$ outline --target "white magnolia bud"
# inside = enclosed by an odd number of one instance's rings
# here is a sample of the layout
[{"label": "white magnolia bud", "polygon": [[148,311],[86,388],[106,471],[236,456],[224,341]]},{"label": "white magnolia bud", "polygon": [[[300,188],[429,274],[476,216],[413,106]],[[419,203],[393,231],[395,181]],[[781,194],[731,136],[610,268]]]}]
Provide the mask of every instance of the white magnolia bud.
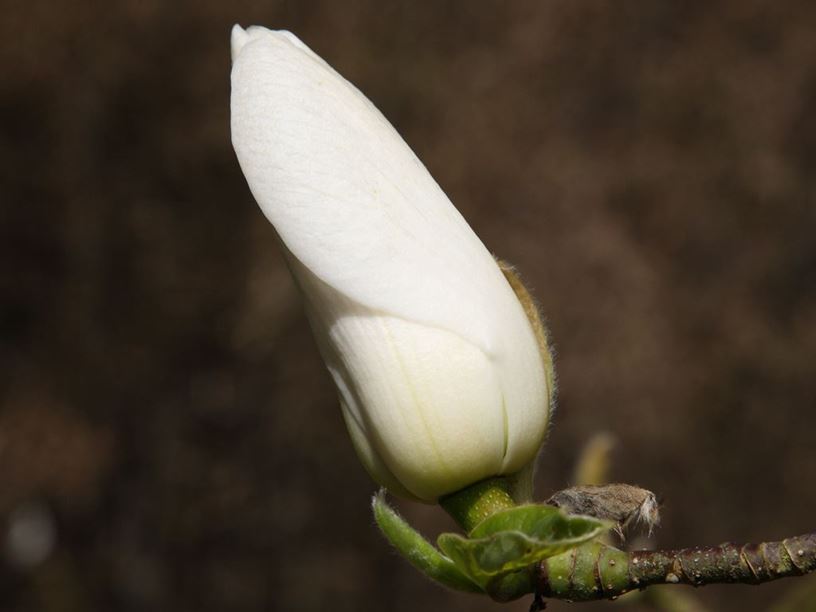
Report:
[{"label": "white magnolia bud", "polygon": [[345,420],[358,454],[373,478],[398,495],[431,502],[487,477],[517,472],[534,460],[547,426],[550,391],[543,357],[532,324],[496,262],[415,155],[370,101],[290,32],[234,26],[232,33],[232,77],[231,124],[233,145],[253,195],[279,236],[295,279],[302,292],[318,346],[337,387]]}]

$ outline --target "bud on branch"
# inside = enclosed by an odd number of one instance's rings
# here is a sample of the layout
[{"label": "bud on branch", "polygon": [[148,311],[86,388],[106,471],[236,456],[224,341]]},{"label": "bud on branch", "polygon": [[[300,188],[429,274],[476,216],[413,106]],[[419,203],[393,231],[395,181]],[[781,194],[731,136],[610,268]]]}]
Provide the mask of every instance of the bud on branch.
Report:
[{"label": "bud on branch", "polygon": [[611,597],[659,583],[758,583],[811,572],[816,568],[816,533],[770,543],[627,553],[597,541],[605,531],[639,522],[651,529],[658,520],[656,498],[648,491],[629,485],[577,486],[554,495],[546,505],[531,504],[533,467],[549,423],[555,382],[546,334],[532,298],[509,266],[496,261],[403,140],[369,100],[291,33],[236,26],[232,31],[231,132],[236,154],[253,195],[274,227],[286,259],[302,294],[318,345],[337,388],[342,411],[358,455],[375,480],[399,497],[442,505],[467,533],[439,535],[436,549],[386,505],[383,492],[373,499],[374,516],[386,537],[414,566],[441,585],[506,601],[536,592],[535,610],[545,597],[584,601]]}]

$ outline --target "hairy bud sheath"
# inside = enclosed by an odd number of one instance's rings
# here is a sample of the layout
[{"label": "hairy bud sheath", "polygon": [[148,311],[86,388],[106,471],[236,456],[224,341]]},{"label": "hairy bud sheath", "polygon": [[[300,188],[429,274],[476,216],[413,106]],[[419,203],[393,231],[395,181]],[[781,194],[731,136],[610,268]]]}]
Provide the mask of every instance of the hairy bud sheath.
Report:
[{"label": "hairy bud sheath", "polygon": [[344,418],[360,458],[374,479],[398,495],[430,502],[487,477],[518,472],[533,460],[546,432],[552,388],[548,356],[542,357],[534,330],[514,292],[495,261],[422,164],[388,122],[362,94],[291,33],[235,26],[231,37],[233,54],[231,120],[233,146],[253,195],[279,236],[291,269],[302,293],[317,343],[338,390]]}]

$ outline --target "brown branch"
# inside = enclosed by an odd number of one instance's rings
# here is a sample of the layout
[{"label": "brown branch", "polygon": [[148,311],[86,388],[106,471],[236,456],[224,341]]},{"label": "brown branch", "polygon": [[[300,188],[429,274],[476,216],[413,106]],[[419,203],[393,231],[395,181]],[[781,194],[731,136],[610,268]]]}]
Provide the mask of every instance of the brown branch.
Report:
[{"label": "brown branch", "polygon": [[816,570],[816,532],[779,541],[756,544],[742,544],[727,543],[717,546],[669,550],[625,552],[598,542],[586,544],[561,555],[546,560],[538,565],[534,582],[537,594],[544,597],[578,601],[613,599],[626,592],[658,584],[685,584],[695,586],[726,583],[758,584],[790,576],[804,575]]}]

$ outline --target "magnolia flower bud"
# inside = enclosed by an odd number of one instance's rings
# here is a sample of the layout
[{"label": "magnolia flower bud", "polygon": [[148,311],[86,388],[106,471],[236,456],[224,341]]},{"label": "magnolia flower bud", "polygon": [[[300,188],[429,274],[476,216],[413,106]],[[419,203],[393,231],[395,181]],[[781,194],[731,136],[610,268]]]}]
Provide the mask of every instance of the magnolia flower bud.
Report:
[{"label": "magnolia flower bud", "polygon": [[301,290],[317,343],[338,390],[344,418],[358,454],[373,478],[396,494],[430,503],[487,477],[518,472],[534,460],[546,432],[551,388],[546,349],[539,346],[534,326],[498,265],[416,156],[370,101],[290,32],[233,27],[231,121],[233,146],[253,195],[278,234],[294,278]]}]

